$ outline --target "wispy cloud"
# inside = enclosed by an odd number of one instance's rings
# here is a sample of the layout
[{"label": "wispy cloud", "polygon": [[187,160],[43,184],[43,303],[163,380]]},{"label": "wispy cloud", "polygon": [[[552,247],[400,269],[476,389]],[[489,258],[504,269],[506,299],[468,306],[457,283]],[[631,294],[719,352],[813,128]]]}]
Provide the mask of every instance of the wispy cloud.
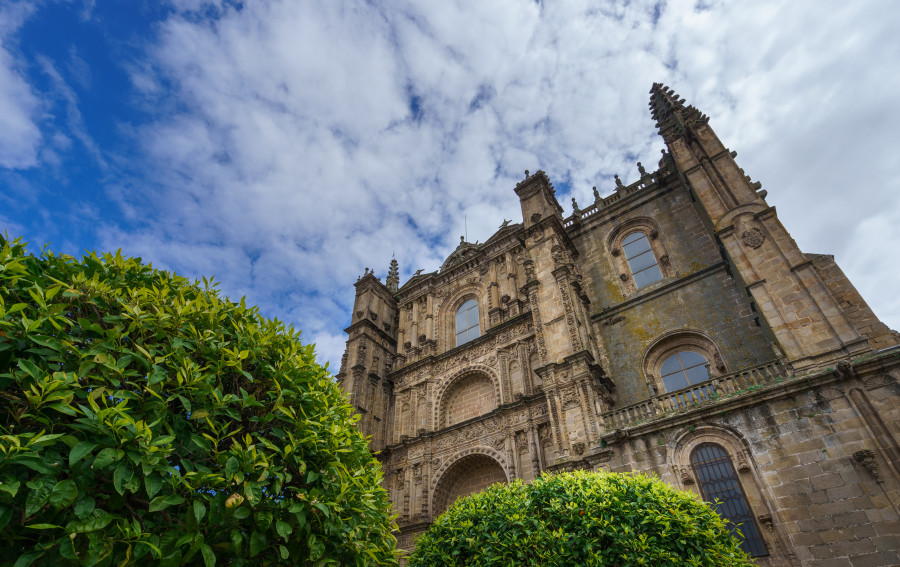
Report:
[{"label": "wispy cloud", "polygon": [[42,136],[38,123],[41,110],[41,102],[29,84],[22,70],[23,63],[17,55],[16,34],[27,18],[34,10],[34,6],[27,2],[15,2],[0,6],[0,167],[15,169],[31,168],[37,165]]},{"label": "wispy cloud", "polygon": [[43,71],[49,78],[53,87],[53,93],[64,105],[66,116],[66,122],[68,133],[77,139],[103,170],[107,169],[107,165],[104,155],[88,132],[79,106],[78,96],[61,75],[51,60],[44,56],[38,56],[37,60]]},{"label": "wispy cloud", "polygon": [[[129,175],[111,171],[104,187],[121,214],[96,221],[100,247],[118,248],[189,275],[215,274],[230,296],[246,295],[269,315],[296,322],[327,360],[338,363],[355,279],[367,266],[383,274],[394,251],[406,276],[417,269],[436,270],[468,225],[469,240],[486,240],[503,220],[521,218],[513,187],[526,170],[545,169],[557,183],[566,210],[573,195],[583,206],[593,200],[591,186],[610,193],[616,172],[627,182],[637,178],[636,160],[653,169],[662,147],[646,108],[650,83],[663,80],[712,117],[712,124],[749,174],[763,183],[786,226],[805,250],[832,253],[889,324],[900,326],[900,303],[884,285],[900,258],[895,242],[900,210],[893,173],[899,163],[893,142],[900,118],[892,109],[900,94],[900,41],[890,26],[900,8],[872,0],[821,9],[819,2],[706,3],[701,9],[694,1],[589,3],[481,2],[325,1],[248,3],[174,0],[143,51],[120,63],[131,74],[133,103],[144,118],[121,121],[123,148],[97,147],[79,110],[81,103],[50,60],[40,62],[67,114],[67,135],[87,148],[99,163],[128,164]],[[10,163],[35,164],[42,141],[36,115],[43,110],[4,42],[0,67],[33,97],[22,113],[25,136],[12,147]],[[67,64],[74,69],[85,52],[73,50]]]}]

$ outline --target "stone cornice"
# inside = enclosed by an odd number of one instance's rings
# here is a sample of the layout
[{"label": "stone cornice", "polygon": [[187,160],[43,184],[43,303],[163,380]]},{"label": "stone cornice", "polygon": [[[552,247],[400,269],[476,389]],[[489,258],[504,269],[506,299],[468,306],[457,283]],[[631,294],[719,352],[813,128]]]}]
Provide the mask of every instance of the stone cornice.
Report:
[{"label": "stone cornice", "polygon": [[363,327],[368,328],[373,330],[382,338],[389,341],[390,345],[396,349],[397,339],[389,334],[387,332],[380,328],[373,322],[367,318],[363,318],[343,330],[350,336],[354,330],[355,331]]}]

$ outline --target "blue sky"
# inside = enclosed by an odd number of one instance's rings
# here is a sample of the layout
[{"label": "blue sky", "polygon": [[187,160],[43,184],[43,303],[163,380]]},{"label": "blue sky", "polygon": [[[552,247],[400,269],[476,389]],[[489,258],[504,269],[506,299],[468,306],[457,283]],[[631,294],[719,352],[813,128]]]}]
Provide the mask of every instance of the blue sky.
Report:
[{"label": "blue sky", "polygon": [[651,83],[662,80],[711,117],[711,124],[751,177],[761,181],[783,222],[805,252],[833,254],[878,314],[893,328],[900,326],[900,300],[896,291],[900,261],[900,193],[898,187],[900,112],[900,40],[891,25],[900,19],[900,4],[887,0],[825,5],[818,1],[700,2],[527,2],[282,1],[252,2],[190,0],[12,1],[0,2],[0,229],[62,253],[119,249],[186,276],[214,275],[227,295],[260,305],[265,314],[294,323],[332,366],[340,360],[355,280],[367,266],[383,277],[394,253],[404,282],[415,269],[436,270],[467,228],[470,241],[486,240],[504,219],[521,220],[513,188],[526,169],[548,171],[568,214],[572,197],[589,204],[592,185],[609,194],[616,172],[627,182],[637,178],[636,160],[655,165],[662,145],[646,107]]}]

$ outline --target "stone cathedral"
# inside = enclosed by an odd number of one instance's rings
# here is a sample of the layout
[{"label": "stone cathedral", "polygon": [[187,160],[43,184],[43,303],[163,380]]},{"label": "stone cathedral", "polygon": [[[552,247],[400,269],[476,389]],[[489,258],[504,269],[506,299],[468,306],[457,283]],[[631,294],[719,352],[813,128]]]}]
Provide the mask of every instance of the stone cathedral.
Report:
[{"label": "stone cathedral", "polygon": [[595,201],[565,217],[545,172],[528,173],[515,187],[522,209],[522,223],[505,222],[485,243],[462,242],[437,271],[417,274],[400,287],[397,261],[392,261],[385,284],[368,271],[358,280],[346,351],[338,375],[383,466],[399,527],[399,547],[410,550],[416,537],[458,497],[516,477],[528,481],[545,472],[581,469],[647,473],[718,504],[717,511],[741,526],[743,548],[762,565],[845,566],[900,565],[900,337],[878,319],[830,255],[801,252],[766,199],[767,193],[745,173],[709,125],[709,118],[661,84],[652,85],[649,109],[666,147],[655,172],[638,165],[639,179],[626,185],[616,176],[616,192]]}]

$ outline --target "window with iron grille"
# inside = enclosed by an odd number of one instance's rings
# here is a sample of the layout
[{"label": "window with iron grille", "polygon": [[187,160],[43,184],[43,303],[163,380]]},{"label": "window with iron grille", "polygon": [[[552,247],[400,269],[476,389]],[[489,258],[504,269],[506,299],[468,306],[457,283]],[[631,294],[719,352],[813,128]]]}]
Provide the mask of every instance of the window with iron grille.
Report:
[{"label": "window with iron grille", "polygon": [[752,557],[768,556],[769,552],[747,499],[746,495],[728,454],[721,446],[711,443],[702,443],[691,452],[691,464],[704,500],[713,503],[717,513],[730,521],[729,526],[732,532],[741,542],[742,549]]}]

